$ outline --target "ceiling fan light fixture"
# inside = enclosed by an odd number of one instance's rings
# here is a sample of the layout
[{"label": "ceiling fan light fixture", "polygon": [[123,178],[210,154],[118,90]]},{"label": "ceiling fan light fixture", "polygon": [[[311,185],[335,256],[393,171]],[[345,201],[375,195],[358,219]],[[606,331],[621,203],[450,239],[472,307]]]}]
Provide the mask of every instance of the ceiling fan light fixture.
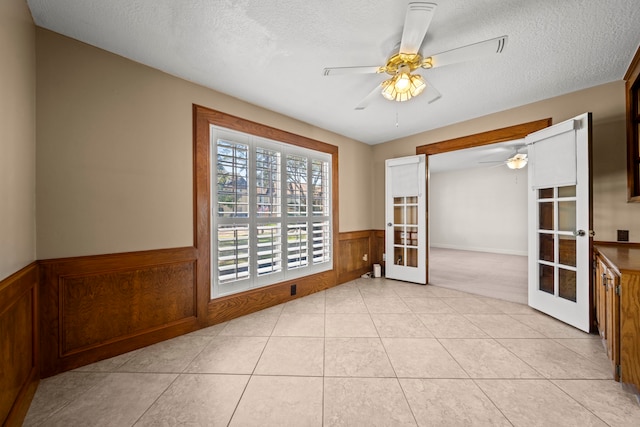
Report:
[{"label": "ceiling fan light fixture", "polygon": [[394,84],[393,78],[386,80],[382,83],[382,88],[383,86],[382,92],[381,92],[384,98],[388,100],[395,100],[396,95],[397,93],[395,89]]},{"label": "ceiling fan light fixture", "polygon": [[411,85],[409,91],[410,92],[412,96],[417,96],[422,93],[425,89],[426,85],[422,76],[418,75],[412,75],[410,81],[411,79]]},{"label": "ceiling fan light fixture", "polygon": [[383,86],[382,95],[387,99],[393,101],[402,102],[407,101],[412,98],[411,90],[407,90],[403,92],[398,91],[395,86],[395,81],[393,78],[383,82]]},{"label": "ceiling fan light fixture", "polygon": [[516,155],[510,158],[506,161],[506,165],[511,169],[521,169],[526,166],[527,162],[528,162],[527,155],[525,154],[516,154]]},{"label": "ceiling fan light fixture", "polygon": [[397,92],[401,93],[405,93],[410,90],[411,86],[411,74],[403,72],[394,77],[394,87]]},{"label": "ceiling fan light fixture", "polygon": [[424,80],[421,75],[413,75],[409,73],[400,72],[382,83],[382,94],[385,99],[401,102],[407,101],[423,92],[426,87]]}]

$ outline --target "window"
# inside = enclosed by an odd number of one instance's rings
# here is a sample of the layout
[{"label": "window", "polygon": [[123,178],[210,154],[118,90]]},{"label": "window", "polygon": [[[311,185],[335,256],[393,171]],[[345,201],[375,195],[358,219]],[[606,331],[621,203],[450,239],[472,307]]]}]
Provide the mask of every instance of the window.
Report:
[{"label": "window", "polygon": [[215,298],[318,272],[332,269],[332,258],[331,155],[326,153],[283,143],[232,130],[210,125],[212,207],[211,238],[211,296]]},{"label": "window", "polygon": [[627,105],[626,104],[627,116],[627,161],[628,183],[628,200],[634,202],[640,202],[640,49],[638,49],[625,76]]}]

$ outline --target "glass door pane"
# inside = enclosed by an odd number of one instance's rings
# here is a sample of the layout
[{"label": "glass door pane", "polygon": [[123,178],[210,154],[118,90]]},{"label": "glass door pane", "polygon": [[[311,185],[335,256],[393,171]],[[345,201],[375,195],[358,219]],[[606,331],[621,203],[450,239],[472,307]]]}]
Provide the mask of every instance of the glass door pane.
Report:
[{"label": "glass door pane", "polygon": [[418,244],[418,206],[416,197],[395,197],[393,209],[394,217],[394,222],[393,231],[394,241],[393,264],[406,267],[418,267],[418,252],[417,248]]},{"label": "glass door pane", "polygon": [[558,201],[558,216],[559,230],[572,232],[576,230],[576,200],[570,201]]},{"label": "glass door pane", "polygon": [[417,206],[407,206],[406,209],[406,224],[416,225],[418,222],[418,211]]},{"label": "glass door pane", "polygon": [[554,262],[554,235],[547,233],[539,233],[539,260],[547,261],[550,262]]},{"label": "glass door pane", "polygon": [[538,210],[539,214],[538,231],[539,290],[570,301],[576,301],[576,238],[574,234],[576,230],[576,193],[575,186],[551,188],[538,190]]},{"label": "glass door pane", "polygon": [[559,238],[559,263],[568,266],[576,267],[576,236],[560,235]]},{"label": "glass door pane", "polygon": [[417,248],[406,248],[406,266],[411,267],[417,267],[418,265],[418,252]]},{"label": "glass door pane", "polygon": [[554,230],[554,202],[539,202],[539,228],[543,230]]},{"label": "glass door pane", "polygon": [[575,302],[576,302],[576,271],[568,270],[563,268],[559,268],[559,297]]},{"label": "glass door pane", "polygon": [[539,290],[547,293],[554,294],[554,281],[555,283],[554,274],[554,269],[552,266],[544,265],[540,265],[539,270],[539,276],[540,274],[539,283]]},{"label": "glass door pane", "polygon": [[404,222],[404,206],[402,205],[394,205],[394,223],[397,224],[403,224]]}]

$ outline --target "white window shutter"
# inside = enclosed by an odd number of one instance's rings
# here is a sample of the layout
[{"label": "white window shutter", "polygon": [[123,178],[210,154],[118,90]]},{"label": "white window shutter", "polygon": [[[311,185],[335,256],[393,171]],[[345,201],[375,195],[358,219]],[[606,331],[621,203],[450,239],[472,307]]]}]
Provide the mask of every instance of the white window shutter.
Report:
[{"label": "white window shutter", "polygon": [[[524,141],[528,146],[529,166],[532,172],[530,185],[535,189],[562,186],[576,185],[577,174],[576,151],[576,137],[575,124],[571,120],[556,134],[545,134],[545,129],[527,136]],[[536,161],[537,158],[544,159],[544,161]]]},{"label": "white window shutter", "polygon": [[387,164],[391,172],[391,193],[392,197],[403,197],[420,196],[419,168],[425,166],[421,162],[421,156],[412,156],[387,160]]}]

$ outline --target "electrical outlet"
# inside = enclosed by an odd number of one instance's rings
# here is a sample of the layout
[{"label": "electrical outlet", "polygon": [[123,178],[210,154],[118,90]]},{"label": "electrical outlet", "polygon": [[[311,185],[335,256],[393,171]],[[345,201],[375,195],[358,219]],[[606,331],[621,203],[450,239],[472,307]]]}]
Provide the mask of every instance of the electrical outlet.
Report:
[{"label": "electrical outlet", "polygon": [[292,285],[291,286],[290,291],[290,295],[292,296],[296,295],[297,291],[297,286],[298,285],[294,284]]},{"label": "electrical outlet", "polygon": [[366,262],[367,260],[368,262],[368,254],[364,254],[362,258],[362,260]]},{"label": "electrical outlet", "polygon": [[629,240],[629,230],[617,230],[617,241],[620,242],[628,242]]},{"label": "electrical outlet", "polygon": [[386,261],[386,253],[383,253],[382,256],[382,260],[383,262]]}]

